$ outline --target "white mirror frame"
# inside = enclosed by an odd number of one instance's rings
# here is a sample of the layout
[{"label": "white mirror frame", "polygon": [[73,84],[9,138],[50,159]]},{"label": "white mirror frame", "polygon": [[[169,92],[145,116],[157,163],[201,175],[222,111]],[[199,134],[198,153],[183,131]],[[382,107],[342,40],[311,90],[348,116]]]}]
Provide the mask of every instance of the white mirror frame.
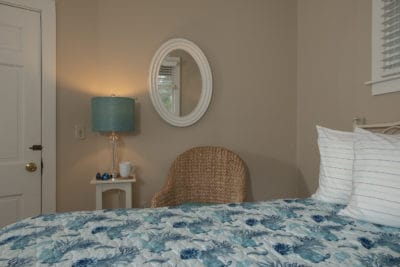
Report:
[{"label": "white mirror frame", "polygon": [[[150,96],[155,109],[164,120],[172,125],[179,127],[184,127],[189,126],[197,122],[204,114],[206,112],[211,100],[212,94],[212,75],[210,67],[206,57],[199,47],[191,41],[179,38],[169,40],[160,47],[156,52],[152,60],[150,67],[149,84]],[[162,102],[157,86],[157,80],[159,69],[164,58],[171,52],[178,49],[183,50],[190,54],[198,65],[201,74],[202,86],[200,98],[198,103],[194,110],[189,114],[185,116],[178,116],[168,111]]]}]

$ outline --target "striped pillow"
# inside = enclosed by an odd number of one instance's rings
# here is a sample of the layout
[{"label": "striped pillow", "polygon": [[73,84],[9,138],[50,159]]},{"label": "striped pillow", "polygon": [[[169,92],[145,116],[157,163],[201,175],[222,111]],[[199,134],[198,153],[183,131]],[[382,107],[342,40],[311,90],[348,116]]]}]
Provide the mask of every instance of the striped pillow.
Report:
[{"label": "striped pillow", "polygon": [[358,219],[389,226],[400,227],[400,135],[386,135],[373,133],[357,128],[355,131],[354,148],[355,156],[353,178],[353,191],[348,206],[338,214],[349,216]]},{"label": "striped pillow", "polygon": [[318,143],[320,154],[320,165],[319,186],[315,194],[312,195],[313,198],[327,202],[341,204],[347,204],[351,195],[352,185],[352,174],[354,154],[353,149],[353,138],[354,134],[351,132],[344,132],[317,126],[318,136]]}]

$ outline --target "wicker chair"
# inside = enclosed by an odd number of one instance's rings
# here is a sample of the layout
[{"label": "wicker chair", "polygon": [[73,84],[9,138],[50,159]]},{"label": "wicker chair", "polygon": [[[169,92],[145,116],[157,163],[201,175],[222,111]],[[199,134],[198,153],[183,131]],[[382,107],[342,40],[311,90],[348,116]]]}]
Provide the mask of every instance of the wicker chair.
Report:
[{"label": "wicker chair", "polygon": [[245,190],[246,168],[244,163],[239,156],[231,151],[221,147],[195,147],[179,155],[172,165],[170,169],[166,184],[162,190],[154,195],[152,199],[152,207],[173,206],[181,204],[185,202],[204,203],[219,203],[242,202],[245,198]]}]

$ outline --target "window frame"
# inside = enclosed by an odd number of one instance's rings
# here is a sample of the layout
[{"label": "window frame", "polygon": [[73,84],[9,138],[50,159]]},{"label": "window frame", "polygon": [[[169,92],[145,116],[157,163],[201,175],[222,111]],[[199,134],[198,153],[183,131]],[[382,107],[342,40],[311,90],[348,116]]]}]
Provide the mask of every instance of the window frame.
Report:
[{"label": "window frame", "polygon": [[382,16],[382,7],[383,3],[382,0],[372,0],[372,61],[372,66],[371,71],[372,77],[371,81],[366,82],[365,85],[371,86],[372,95],[378,95],[395,92],[400,92],[400,74],[390,76],[386,77],[382,77],[381,63],[383,58],[382,51],[382,31],[383,27],[381,22]]}]

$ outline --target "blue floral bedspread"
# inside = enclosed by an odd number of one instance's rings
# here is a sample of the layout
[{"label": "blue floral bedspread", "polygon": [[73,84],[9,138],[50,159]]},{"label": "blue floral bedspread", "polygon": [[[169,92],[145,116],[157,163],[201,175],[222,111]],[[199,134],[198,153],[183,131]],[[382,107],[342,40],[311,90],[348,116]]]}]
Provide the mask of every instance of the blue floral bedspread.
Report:
[{"label": "blue floral bedspread", "polygon": [[142,266],[323,266],[400,266],[400,229],[367,223],[336,215],[343,206],[324,203],[310,199],[301,200],[279,200],[267,202],[201,206],[186,205],[172,208],[144,209],[125,209],[64,213],[41,216],[24,220],[6,227],[0,230],[0,266],[45,266],[49,265],[66,266],[123,266],[127,265]]}]

